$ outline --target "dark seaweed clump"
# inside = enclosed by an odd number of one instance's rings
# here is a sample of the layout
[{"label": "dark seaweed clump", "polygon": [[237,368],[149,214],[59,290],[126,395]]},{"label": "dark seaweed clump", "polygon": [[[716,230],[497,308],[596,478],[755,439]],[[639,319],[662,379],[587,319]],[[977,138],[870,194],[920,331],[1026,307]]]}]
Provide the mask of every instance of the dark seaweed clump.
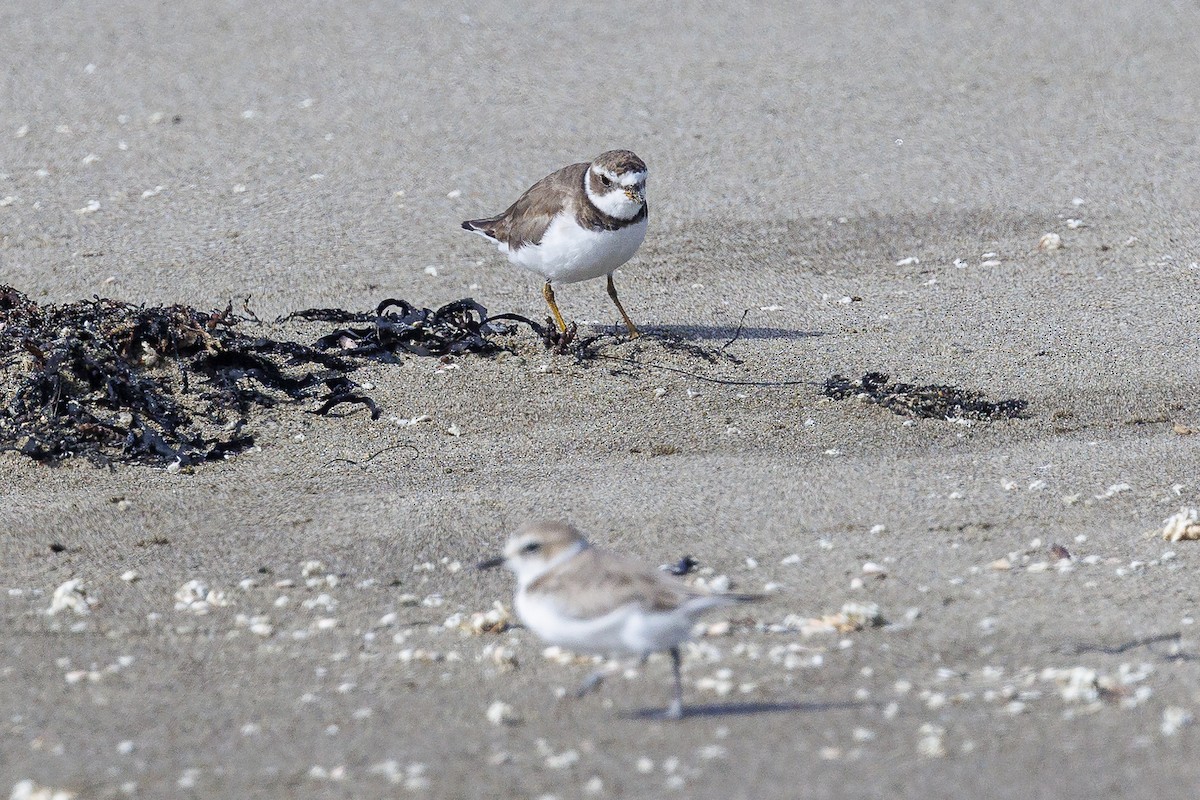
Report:
[{"label": "dark seaweed clump", "polygon": [[79,455],[98,465],[126,462],[187,467],[246,451],[255,441],[245,430],[255,411],[283,403],[314,402],[313,413],[324,415],[345,404],[363,405],[377,419],[381,410],[350,376],[364,360],[395,360],[398,352],[426,355],[489,354],[501,348],[486,337],[504,328],[471,300],[458,301],[436,311],[418,309],[402,301],[386,301],[372,316],[333,310],[310,310],[293,315],[305,319],[367,322],[365,327],[334,331],[311,345],[242,333],[250,319],[234,314],[230,305],[223,311],[203,312],[187,306],[147,307],[98,298],[64,305],[40,305],[10,286],[0,286],[0,450],[15,450],[40,462],[55,463]]},{"label": "dark seaweed clump", "polygon": [[984,392],[947,385],[918,385],[906,383],[890,383],[889,375],[871,371],[857,381],[836,374],[824,382],[824,395],[839,401],[856,396],[865,402],[879,405],[899,415],[921,418],[948,419],[990,420],[1021,417],[1029,403],[1024,399],[988,401]]}]

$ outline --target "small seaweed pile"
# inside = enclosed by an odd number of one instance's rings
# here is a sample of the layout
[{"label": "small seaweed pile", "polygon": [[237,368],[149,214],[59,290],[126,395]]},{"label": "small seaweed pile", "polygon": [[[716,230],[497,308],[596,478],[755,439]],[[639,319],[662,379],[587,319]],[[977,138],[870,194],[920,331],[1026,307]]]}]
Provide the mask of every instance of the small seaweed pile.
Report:
[{"label": "small seaweed pile", "polygon": [[[0,450],[15,450],[38,461],[52,463],[81,454],[97,465],[125,462],[190,466],[241,452],[254,445],[254,437],[244,432],[253,411],[286,402],[314,401],[319,404],[311,413],[326,415],[344,403],[365,405],[376,419],[381,410],[349,376],[364,359],[394,360],[397,350],[423,355],[494,352],[500,348],[485,337],[502,326],[487,320],[486,310],[469,299],[432,311],[389,300],[372,316],[334,310],[299,312],[300,318],[371,321],[370,329],[335,331],[313,345],[244,334],[238,327],[251,320],[226,310],[208,313],[186,306],[144,307],[100,298],[62,305],[40,305],[9,286],[0,286]],[[401,313],[383,313],[394,305]]]},{"label": "small seaweed pile", "polygon": [[839,400],[856,397],[866,402],[879,405],[899,415],[921,418],[985,420],[1019,418],[1028,406],[1028,402],[1021,399],[1011,399],[994,402],[987,400],[984,392],[945,385],[918,385],[906,383],[889,383],[889,375],[871,371],[857,381],[836,374],[824,382],[824,395]]},{"label": "small seaweed pile", "polygon": [[340,309],[310,309],[293,313],[280,318],[280,322],[296,319],[340,323],[367,323],[363,326],[337,329],[317,340],[314,346],[322,350],[339,349],[342,355],[390,363],[398,362],[400,352],[424,357],[466,354],[492,355],[505,348],[486,337],[509,332],[502,322],[506,320],[523,323],[542,334],[542,327],[520,315],[506,314],[489,317],[486,308],[469,298],[448,303],[437,310],[416,307],[403,300],[389,299],[381,302],[373,314],[348,312]]}]

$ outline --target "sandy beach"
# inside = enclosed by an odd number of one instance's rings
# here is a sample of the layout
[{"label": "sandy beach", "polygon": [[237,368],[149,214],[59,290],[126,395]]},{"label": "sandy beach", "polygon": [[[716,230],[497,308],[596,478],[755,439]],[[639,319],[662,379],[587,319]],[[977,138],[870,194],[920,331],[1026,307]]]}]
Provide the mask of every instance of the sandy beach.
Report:
[{"label": "sandy beach", "polygon": [[[623,303],[648,336],[628,342],[601,280],[559,287],[558,304],[585,334],[608,333],[591,360],[552,353],[526,328],[501,338],[511,353],[366,365],[354,375],[384,412],[316,416],[307,402],[252,413],[253,450],[191,471],[71,460],[52,467],[0,452],[0,795],[16,798],[764,798],[1192,798],[1200,776],[1200,641],[1195,624],[1200,541],[1163,541],[1165,519],[1200,504],[1200,157],[1200,12],[1183,4],[1022,3],[999,7],[913,1],[882,9],[845,3],[677,4],[651,15],[638,3],[448,4],[201,1],[183,4],[14,1],[0,11],[0,279],[43,305],[93,298],[217,310],[248,301],[267,335],[310,343],[330,326],[274,318],[309,307],[368,311],[389,296],[431,308],[470,296],[493,312],[545,317],[539,284],[458,223],[501,210],[543,174],[615,147],[633,149],[649,164],[649,235],[617,277]],[[669,700],[670,663],[622,664],[595,695],[563,699],[596,665],[546,648],[528,630],[479,631],[496,602],[511,610],[511,576],[471,570],[528,517],[568,518],[599,542],[656,565],[695,557],[701,576],[768,599],[721,615],[684,655],[685,719],[675,723],[646,718]],[[1021,419],[917,419],[821,392],[827,378],[871,373],[1028,401]]]}]

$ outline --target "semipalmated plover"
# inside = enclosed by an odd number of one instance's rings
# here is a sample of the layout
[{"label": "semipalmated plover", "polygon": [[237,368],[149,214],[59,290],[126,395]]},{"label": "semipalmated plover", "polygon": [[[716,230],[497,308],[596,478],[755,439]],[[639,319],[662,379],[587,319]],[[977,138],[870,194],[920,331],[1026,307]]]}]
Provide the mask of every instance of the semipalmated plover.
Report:
[{"label": "semipalmated plover", "polygon": [[[564,522],[527,522],[508,540],[503,555],[479,563],[479,570],[504,565],[516,574],[518,585],[514,604],[521,621],[543,640],[576,652],[635,655],[645,660],[651,652],[667,651],[673,660],[674,696],[665,716],[676,719],[683,716],[680,645],[691,637],[692,629],[699,616],[710,609],[738,602],[760,599],[754,595],[719,593],[690,585],[655,568],[589,544],[576,528]],[[580,695],[599,681],[599,673],[586,681]]]},{"label": "semipalmated plover", "polygon": [[647,168],[641,158],[626,149],[604,152],[591,162],[568,165],[538,181],[501,215],[462,222],[462,227],[494,241],[511,262],[540,274],[546,279],[542,292],[561,331],[566,332],[566,325],[556,303],[552,283],[573,283],[607,275],[607,291],[626,323],[631,338],[640,334],[620,302],[613,281],[613,271],[631,258],[644,239],[647,227],[647,206],[645,192]]}]

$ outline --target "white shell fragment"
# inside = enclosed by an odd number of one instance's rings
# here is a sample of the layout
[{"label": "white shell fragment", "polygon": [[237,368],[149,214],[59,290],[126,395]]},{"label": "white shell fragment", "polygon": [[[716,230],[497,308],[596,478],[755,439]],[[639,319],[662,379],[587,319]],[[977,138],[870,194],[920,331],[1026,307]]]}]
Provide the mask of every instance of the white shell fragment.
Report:
[{"label": "white shell fragment", "polygon": [[1118,483],[1109,486],[1104,493],[1095,495],[1095,499],[1102,500],[1107,499],[1119,494],[1131,491],[1133,488],[1129,483]]},{"label": "white shell fragment", "polygon": [[520,724],[523,720],[521,716],[516,712],[512,706],[501,701],[495,701],[489,707],[486,712],[486,717],[490,723],[497,726],[512,725]]},{"label": "white shell fragment", "polygon": [[919,730],[920,737],[917,747],[919,753],[923,756],[931,758],[944,757],[947,753],[943,740],[945,728],[931,723],[924,723]]},{"label": "white shell fragment", "polygon": [[1162,538],[1171,542],[1190,540],[1200,540],[1200,509],[1192,507],[1181,507],[1177,513],[1165,520]]},{"label": "white shell fragment", "polygon": [[1163,736],[1173,736],[1183,728],[1193,724],[1194,720],[1194,715],[1186,709],[1176,706],[1171,706],[1164,709],[1162,713],[1162,721],[1160,730]]},{"label": "white shell fragment", "polygon": [[53,593],[50,606],[47,610],[47,614],[54,615],[65,610],[69,610],[81,615],[90,614],[91,603],[82,587],[82,579],[77,578],[66,581],[55,589]]},{"label": "white shell fragment", "polygon": [[883,566],[877,563],[868,561],[863,564],[861,568],[862,572],[865,577],[872,577],[881,579],[887,577],[887,571]]}]

